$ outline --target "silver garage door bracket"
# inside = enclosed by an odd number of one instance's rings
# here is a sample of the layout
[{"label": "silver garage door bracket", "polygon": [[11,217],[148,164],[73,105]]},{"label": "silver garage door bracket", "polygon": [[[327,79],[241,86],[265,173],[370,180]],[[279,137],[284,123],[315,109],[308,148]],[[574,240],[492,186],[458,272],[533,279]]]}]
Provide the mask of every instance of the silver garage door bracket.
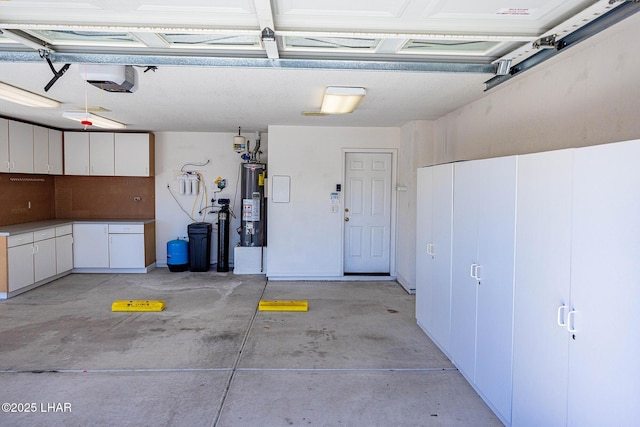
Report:
[{"label": "silver garage door bracket", "polygon": [[640,0],[626,1],[625,2],[609,12],[595,19],[577,30],[558,40],[553,36],[548,36],[535,41],[533,46],[542,50],[513,66],[503,75],[498,75],[487,81],[485,91],[487,91],[499,85],[549,59],[555,56],[565,49],[579,43],[640,11]]}]

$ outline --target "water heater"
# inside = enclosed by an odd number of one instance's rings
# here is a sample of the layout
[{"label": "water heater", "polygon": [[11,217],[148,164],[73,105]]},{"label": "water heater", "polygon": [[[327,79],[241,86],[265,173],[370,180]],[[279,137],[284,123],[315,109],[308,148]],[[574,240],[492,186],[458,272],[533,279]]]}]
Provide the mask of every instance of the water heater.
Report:
[{"label": "water heater", "polygon": [[242,247],[257,247],[266,246],[266,205],[264,199],[264,181],[266,169],[266,165],[261,163],[243,163],[241,166],[241,185],[242,207],[241,227],[240,230],[241,238],[240,242]]}]

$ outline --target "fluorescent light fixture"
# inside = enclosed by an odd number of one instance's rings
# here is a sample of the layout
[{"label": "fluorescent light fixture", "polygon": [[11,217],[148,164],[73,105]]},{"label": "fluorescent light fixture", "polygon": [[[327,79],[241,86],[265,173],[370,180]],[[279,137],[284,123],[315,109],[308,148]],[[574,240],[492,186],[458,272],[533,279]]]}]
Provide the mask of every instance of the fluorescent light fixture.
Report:
[{"label": "fluorescent light fixture", "polygon": [[86,124],[83,122],[90,122],[92,126],[108,129],[125,129],[126,125],[119,122],[115,121],[90,113],[86,112],[74,111],[66,111],[63,113],[63,117],[69,119],[77,121]]},{"label": "fluorescent light fixture", "polygon": [[0,98],[12,102],[31,107],[42,108],[56,108],[61,105],[59,102],[51,99],[25,90],[0,82]]},{"label": "fluorescent light fixture", "polygon": [[324,96],[320,112],[327,114],[343,114],[353,112],[366,93],[365,89],[360,87],[327,87]]}]

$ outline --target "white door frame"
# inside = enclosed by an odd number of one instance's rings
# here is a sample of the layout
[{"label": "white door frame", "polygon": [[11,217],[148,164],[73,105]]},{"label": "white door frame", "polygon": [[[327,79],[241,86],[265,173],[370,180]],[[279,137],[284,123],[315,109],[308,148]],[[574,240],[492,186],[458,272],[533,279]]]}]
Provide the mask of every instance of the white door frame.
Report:
[{"label": "white door frame", "polygon": [[[397,275],[396,266],[397,227],[397,149],[391,148],[342,148],[342,174],[343,188],[346,183],[346,157],[347,153],[382,153],[391,154],[391,206],[390,212],[391,216],[390,225],[389,255],[390,259],[390,274],[389,278],[395,279]],[[344,251],[345,227],[344,196],[341,194],[341,214],[343,218],[341,222],[341,244],[340,248],[342,264],[341,265],[341,273],[344,278]]]}]

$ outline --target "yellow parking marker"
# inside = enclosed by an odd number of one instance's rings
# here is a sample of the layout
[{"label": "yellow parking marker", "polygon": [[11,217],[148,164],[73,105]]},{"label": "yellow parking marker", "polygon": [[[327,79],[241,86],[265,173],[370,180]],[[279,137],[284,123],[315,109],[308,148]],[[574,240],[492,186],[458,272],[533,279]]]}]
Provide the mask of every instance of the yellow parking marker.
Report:
[{"label": "yellow parking marker", "polygon": [[164,310],[165,306],[164,301],[156,300],[118,300],[113,302],[112,307],[112,312],[158,312]]},{"label": "yellow parking marker", "polygon": [[259,311],[289,311],[304,312],[308,311],[308,301],[304,300],[261,300],[259,303]]}]

